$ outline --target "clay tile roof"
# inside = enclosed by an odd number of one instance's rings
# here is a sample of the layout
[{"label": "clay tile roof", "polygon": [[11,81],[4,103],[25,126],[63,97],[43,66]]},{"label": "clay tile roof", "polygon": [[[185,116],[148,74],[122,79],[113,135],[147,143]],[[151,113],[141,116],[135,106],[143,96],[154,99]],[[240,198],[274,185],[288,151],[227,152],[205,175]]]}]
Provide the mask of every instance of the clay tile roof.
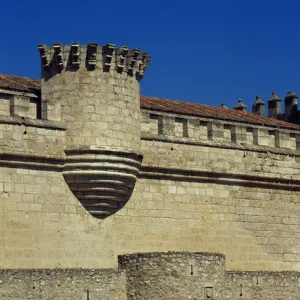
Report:
[{"label": "clay tile roof", "polygon": [[219,107],[211,106],[200,104],[193,103],[152,97],[141,96],[141,108],[154,111],[158,111],[172,113],[202,117],[213,119],[217,119],[227,121],[232,121],[242,123],[272,127],[290,129],[300,130],[300,125],[290,123],[247,112]]},{"label": "clay tile roof", "polygon": [[34,93],[39,93],[40,91],[40,82],[41,81],[24,77],[0,74],[0,89],[7,89],[15,91],[25,92]]},{"label": "clay tile roof", "polygon": [[[218,107],[175,100],[172,100],[154,97],[141,96],[141,108],[153,111],[157,111],[192,116],[223,120],[228,122],[232,121],[242,123],[272,127],[290,129],[300,130],[300,125],[290,123],[250,113],[232,109],[228,109],[224,107]],[[40,93],[40,80],[38,80],[22,77],[0,74],[0,89],[6,89],[16,91],[26,92],[38,94]]]}]

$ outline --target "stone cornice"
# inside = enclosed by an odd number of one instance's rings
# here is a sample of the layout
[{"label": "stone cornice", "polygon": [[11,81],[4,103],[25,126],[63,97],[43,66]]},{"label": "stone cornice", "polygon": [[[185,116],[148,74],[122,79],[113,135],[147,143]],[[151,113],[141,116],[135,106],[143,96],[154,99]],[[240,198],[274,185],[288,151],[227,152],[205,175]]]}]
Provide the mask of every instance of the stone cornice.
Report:
[{"label": "stone cornice", "polygon": [[229,172],[223,172],[202,170],[180,169],[169,167],[161,167],[149,166],[143,165],[140,169],[139,178],[147,178],[152,179],[181,181],[198,182],[202,182],[224,184],[230,184],[254,187],[270,188],[277,189],[300,190],[300,179],[291,179],[276,177],[256,175],[249,175],[245,173]]},{"label": "stone cornice", "polygon": [[12,116],[4,116],[0,115],[0,124],[1,124],[22,125],[30,127],[35,127],[48,129],[61,130],[65,131],[66,129],[65,125],[64,124],[60,122],[47,120],[41,119],[31,119],[26,117]]},{"label": "stone cornice", "polygon": [[[292,179],[270,176],[266,176],[234,172],[224,172],[201,170],[182,169],[171,167],[145,165],[141,165],[139,174],[136,177],[143,179],[143,178],[164,180],[202,182],[224,184],[230,184],[253,187],[271,188],[275,189],[292,190],[300,191],[300,179]],[[55,156],[2,152],[0,155],[0,167],[14,167],[62,172],[65,162],[65,156]],[[122,159],[118,159],[117,163],[120,163]]]},{"label": "stone cornice", "polygon": [[288,155],[298,157],[300,157],[300,150],[292,150],[284,148],[273,148],[266,146],[233,143],[227,144],[216,141],[193,141],[188,138],[173,138],[164,135],[158,136],[160,135],[153,135],[149,134],[149,135],[144,134],[141,136],[141,140],[150,141],[157,141],[165,143],[177,144],[181,144],[188,145],[210,147],[215,148],[228,149],[246,151],[265,153],[269,153],[283,155],[287,156]]},{"label": "stone cornice", "polygon": [[0,89],[0,94],[14,95],[25,96],[32,98],[40,99],[38,95],[33,93],[27,92],[16,91],[8,89]]},{"label": "stone cornice", "polygon": [[64,157],[55,156],[41,155],[21,153],[16,153],[0,152],[0,166],[7,167],[13,167],[24,168],[44,170],[61,171],[63,167],[64,161]]}]

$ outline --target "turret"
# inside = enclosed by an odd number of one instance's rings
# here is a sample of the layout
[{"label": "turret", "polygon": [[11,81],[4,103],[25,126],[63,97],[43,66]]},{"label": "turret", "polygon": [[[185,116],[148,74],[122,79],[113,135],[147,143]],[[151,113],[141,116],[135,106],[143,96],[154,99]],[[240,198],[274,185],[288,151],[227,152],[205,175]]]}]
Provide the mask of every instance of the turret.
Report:
[{"label": "turret", "polygon": [[298,109],[298,97],[294,92],[290,91],[289,91],[286,96],[284,100],[285,113],[285,117],[289,122],[290,117],[296,114]]},{"label": "turret", "polygon": [[61,121],[67,126],[65,151],[66,161],[63,174],[71,190],[91,214],[98,217],[104,217],[115,212],[126,203],[133,188],[142,158],[139,153],[140,135],[140,82],[146,69],[150,63],[150,58],[145,52],[141,52],[137,49],[129,49],[125,46],[116,48],[112,43],[102,46],[92,43],[86,46],[82,46],[75,42],[68,46],[56,42],[53,46],[39,45],[38,48],[41,56],[42,70],[41,90],[42,96],[42,119]]},{"label": "turret", "polygon": [[237,105],[232,108],[236,110],[245,111],[246,113],[247,109],[247,106],[244,104],[242,99],[239,99]]},{"label": "turret", "polygon": [[268,103],[268,117],[274,118],[276,119],[280,113],[280,108],[281,100],[276,94],[276,92],[272,92],[272,94],[271,98],[267,101]]},{"label": "turret", "polygon": [[264,116],[265,110],[265,102],[261,99],[259,95],[257,95],[253,105],[252,106],[252,113],[259,115],[260,115]]}]

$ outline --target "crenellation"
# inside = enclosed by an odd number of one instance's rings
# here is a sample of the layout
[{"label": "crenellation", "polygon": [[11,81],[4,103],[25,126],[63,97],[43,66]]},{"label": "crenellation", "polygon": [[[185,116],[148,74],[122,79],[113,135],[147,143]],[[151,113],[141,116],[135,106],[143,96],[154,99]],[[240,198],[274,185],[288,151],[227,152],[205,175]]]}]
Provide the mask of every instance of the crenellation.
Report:
[{"label": "crenellation", "polygon": [[30,113],[30,97],[26,96],[15,95],[11,98],[10,103],[10,115],[13,116],[18,115],[16,116],[25,117],[29,117]]},{"label": "crenellation", "polygon": [[[163,136],[171,137],[174,136],[175,130],[175,118],[176,117],[172,116],[165,115],[161,117],[161,127],[160,131]],[[158,122],[158,126],[160,125]]]},{"label": "crenellation", "polygon": [[300,134],[296,133],[295,135],[296,145],[296,149],[299,150],[300,150]]},{"label": "crenellation", "polygon": [[40,51],[41,62],[44,69],[47,69],[49,66],[49,61],[48,52],[46,47],[47,46],[43,44],[39,44],[38,47],[39,53]]},{"label": "crenellation", "polygon": [[97,52],[98,44],[94,42],[88,44],[87,48],[86,57],[86,61],[88,69],[94,70],[96,66],[97,60]]},{"label": "crenellation", "polygon": [[14,96],[11,94],[4,94],[0,93],[0,115],[3,116],[10,116],[10,104]]},{"label": "crenellation", "polygon": [[[248,139],[248,135],[247,128],[248,127],[240,125],[242,126],[230,126],[231,134],[231,142],[235,143],[242,144],[246,143],[247,144],[249,140]],[[250,139],[250,144],[253,144],[253,135],[251,141],[251,136]]]},{"label": "crenellation", "polygon": [[237,136],[233,135],[234,130],[234,126],[233,126],[229,124],[223,124],[224,131],[223,135],[224,139],[223,141],[224,143],[228,143],[235,142],[234,138]]},{"label": "crenellation", "polygon": [[[163,133],[163,116],[154,114],[150,114],[149,117],[150,115],[149,121],[150,119],[150,133],[153,134],[157,135],[162,135]],[[148,114],[147,115],[148,117]]]},{"label": "crenellation", "polygon": [[138,49],[133,49],[128,51],[127,60],[127,71],[128,75],[133,76],[134,74],[134,72],[137,66],[137,62],[139,54],[140,54],[140,50]]},{"label": "crenellation", "polygon": [[267,146],[272,147],[272,148],[277,147],[279,146],[278,131],[274,130],[269,130],[267,131],[268,137],[268,142]]},{"label": "crenellation", "polygon": [[118,47],[116,50],[116,57],[117,55],[116,62],[116,67],[118,72],[122,73],[124,69],[126,62],[126,57],[128,53],[128,47],[126,46],[121,46],[123,47]]},{"label": "crenellation", "polygon": [[79,43],[75,42],[74,41],[71,45],[71,63],[72,67],[79,67],[80,65],[80,47]]},{"label": "crenellation", "polygon": [[[254,139],[258,146],[268,147],[270,146],[270,142],[273,136],[273,140],[274,140],[274,136],[271,135],[273,131],[266,128],[260,127],[255,129],[253,133],[254,135]],[[275,146],[274,142],[273,144],[273,148]],[[272,142],[271,143],[272,145]]]},{"label": "crenellation", "polygon": [[174,132],[176,137],[182,137],[187,138],[189,137],[188,130],[188,119],[184,118],[181,118],[175,117]]},{"label": "crenellation", "polygon": [[188,133],[188,137],[193,140],[200,140],[204,141],[207,140],[208,136],[207,135],[207,122],[199,120],[198,118],[189,118],[188,120],[187,118],[188,125],[187,129]]},{"label": "crenellation", "polygon": [[143,52],[139,54],[138,59],[138,66],[137,75],[137,79],[140,80],[142,79],[146,70],[150,64],[151,60],[150,56],[145,52]]},{"label": "crenellation", "polygon": [[59,43],[54,43],[53,46],[54,52],[53,57],[53,61],[54,59],[57,67],[57,71],[59,72],[63,69],[64,65],[64,59],[62,49],[62,45]]},{"label": "crenellation", "polygon": [[201,119],[193,117],[177,116],[174,114],[168,114],[162,113],[156,114],[142,110],[141,131],[143,136],[151,137],[159,136],[160,139],[166,138],[166,140],[172,139],[185,138],[186,142],[190,141],[193,142],[210,141],[214,143],[233,144],[248,146],[256,146],[266,148],[283,148],[292,150],[296,150],[296,132],[283,129],[274,129],[258,126],[247,126],[246,124],[234,123],[229,124],[225,122],[219,121]]},{"label": "crenellation", "polygon": [[103,71],[105,72],[109,72],[112,62],[113,55],[115,50],[115,45],[113,44],[108,44],[102,47],[103,63]]},{"label": "crenellation", "polygon": [[223,141],[224,139],[224,126],[222,123],[218,122],[216,122],[208,121],[207,125],[208,135],[208,139],[212,141]]}]

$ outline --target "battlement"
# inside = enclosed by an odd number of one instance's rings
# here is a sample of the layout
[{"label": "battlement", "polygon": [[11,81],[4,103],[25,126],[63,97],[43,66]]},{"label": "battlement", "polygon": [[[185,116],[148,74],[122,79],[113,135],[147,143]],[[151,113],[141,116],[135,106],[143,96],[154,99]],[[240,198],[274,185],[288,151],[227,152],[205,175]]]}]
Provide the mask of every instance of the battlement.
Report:
[{"label": "battlement", "polygon": [[142,52],[138,49],[130,49],[126,46],[117,47],[113,44],[109,44],[101,46],[94,42],[87,45],[81,45],[74,41],[71,45],[62,45],[58,43],[53,44],[53,46],[49,46],[42,44],[38,45],[39,53],[40,53],[43,77],[53,76],[54,74],[62,72],[63,69],[73,72],[80,68],[85,68],[90,71],[97,69],[107,72],[114,70],[120,73],[126,73],[130,76],[135,76],[138,80],[142,79],[146,70],[150,63],[150,57],[146,52]]},{"label": "battlement", "polygon": [[254,124],[240,123],[213,119],[201,117],[197,117],[159,112],[155,112],[150,110],[142,110],[141,135],[141,139],[154,140],[160,140],[172,143],[182,143],[198,145],[204,145],[214,147],[218,147],[222,146],[227,147],[246,149],[257,151],[264,149],[268,151],[279,151],[281,149],[286,152],[294,151],[300,149],[300,129],[288,129],[268,126],[259,126]]}]

